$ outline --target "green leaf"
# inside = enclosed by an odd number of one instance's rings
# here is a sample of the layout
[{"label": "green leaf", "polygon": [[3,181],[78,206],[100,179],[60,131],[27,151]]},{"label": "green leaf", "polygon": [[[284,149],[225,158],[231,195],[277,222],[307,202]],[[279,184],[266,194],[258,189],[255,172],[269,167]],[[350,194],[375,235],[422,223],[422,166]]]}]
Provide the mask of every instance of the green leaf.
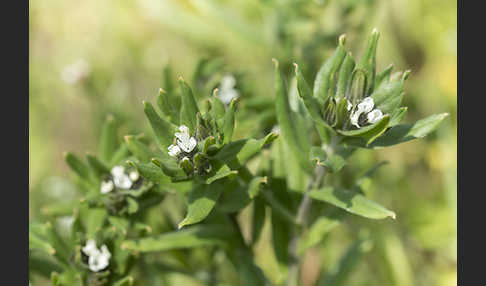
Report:
[{"label": "green leaf", "polygon": [[294,63],[295,70],[295,74],[297,81],[298,94],[302,99],[307,110],[314,121],[322,122],[323,124],[328,125],[324,121],[321,112],[321,104],[317,98],[313,96],[311,88],[309,87],[296,63]]},{"label": "green leaf", "polygon": [[236,103],[237,99],[233,99],[230,104],[224,116],[224,121],[222,130],[223,130],[224,137],[223,144],[229,143],[230,142],[232,137],[235,124],[235,115]]},{"label": "green leaf", "polygon": [[130,197],[126,197],[127,204],[127,208],[128,214],[132,214],[136,213],[139,209],[139,205],[137,201],[134,199]]},{"label": "green leaf", "polygon": [[402,119],[403,119],[407,112],[408,108],[406,107],[400,107],[402,108],[395,109],[391,114],[390,123],[389,121],[388,127],[392,127],[398,125]]},{"label": "green leaf", "polygon": [[374,88],[375,77],[376,71],[376,52],[377,44],[379,37],[379,33],[375,28],[369,38],[367,48],[363,56],[359,62],[356,67],[358,69],[362,69],[366,71],[367,83],[366,92],[366,96],[368,96]]},{"label": "green leaf", "polygon": [[256,197],[259,193],[261,189],[262,184],[266,184],[267,182],[267,177],[255,176],[250,182],[248,186],[248,193],[250,198],[252,199]]},{"label": "green leaf", "polygon": [[137,163],[129,160],[129,164],[135,167],[142,176],[143,177],[155,183],[160,184],[166,184],[171,182],[170,177],[166,176],[159,167],[152,163]]},{"label": "green leaf", "polygon": [[196,101],[194,97],[191,89],[187,83],[180,76],[178,80],[180,86],[182,99],[181,102],[180,121],[181,125],[186,125],[192,133],[196,130],[196,116],[199,111]]},{"label": "green leaf", "polygon": [[327,154],[321,147],[313,146],[310,151],[310,159],[318,165],[320,165],[326,167],[330,172],[335,173],[341,170],[346,164],[346,162],[344,158],[338,154],[334,153],[335,154]]},{"label": "green leaf", "polygon": [[158,115],[150,102],[143,101],[144,107],[144,111],[149,121],[153,131],[154,131],[155,137],[157,141],[161,148],[165,150],[168,146],[172,144],[174,133],[176,131],[177,127]]},{"label": "green leaf", "polygon": [[393,64],[391,64],[381,72],[380,73],[376,75],[375,80],[374,87],[375,89],[379,87],[382,83],[385,83],[389,81],[392,69],[393,69]]},{"label": "green leaf", "polygon": [[151,158],[155,157],[155,153],[147,146],[139,140],[132,135],[127,135],[126,137],[125,135],[125,140],[127,147],[131,153],[133,153],[142,163],[146,163],[151,161]]},{"label": "green leaf", "polygon": [[199,222],[205,219],[209,214],[214,207],[224,187],[223,183],[217,182],[209,185],[207,184],[202,184],[197,186],[190,192],[189,196],[189,200],[188,211],[184,220],[179,223],[178,226],[179,229],[186,225],[194,224]]},{"label": "green leaf", "polygon": [[299,140],[299,133],[295,124],[295,120],[296,114],[294,114],[290,107],[287,89],[281,77],[277,61],[274,59],[275,71],[276,110],[277,116],[277,120],[279,124],[282,136],[290,148],[296,155],[302,168],[309,172],[311,171],[311,166],[306,158],[307,151],[306,146],[302,146]]},{"label": "green leaf", "polygon": [[212,107],[211,111],[214,118],[217,119],[223,118],[225,114],[225,109],[224,105],[221,101],[217,95],[218,91],[218,89],[215,89],[211,98],[211,107]]},{"label": "green leaf", "polygon": [[253,205],[252,226],[252,237],[251,242],[254,246],[257,242],[263,229],[263,228],[265,221],[265,204],[263,199],[259,197],[256,197],[253,201]]},{"label": "green leaf", "polygon": [[216,171],[213,175],[206,178],[205,179],[205,184],[210,184],[216,181],[227,177],[231,177],[237,174],[239,172],[235,170],[231,170],[228,166],[224,165]]},{"label": "green leaf", "polygon": [[131,276],[127,276],[121,279],[120,279],[113,284],[113,286],[132,286],[134,281],[134,280]]},{"label": "green leaf", "polygon": [[86,207],[80,208],[80,218],[81,218],[85,228],[87,237],[90,238],[95,238],[97,232],[101,230],[105,222],[107,216],[107,212],[105,208],[90,208]]},{"label": "green leaf", "polygon": [[329,286],[347,285],[346,282],[352,272],[356,267],[361,260],[363,256],[363,254],[370,250],[372,246],[371,242],[367,240],[359,240],[352,244],[341,258],[338,265],[335,270],[318,283],[319,286]]},{"label": "green leaf", "polygon": [[330,187],[325,187],[318,190],[313,190],[307,193],[311,198],[329,203],[335,206],[343,209],[348,212],[371,219],[383,219],[387,217],[391,217],[395,220],[395,213],[387,209],[375,202],[366,198],[361,194],[342,189],[337,189]]},{"label": "green leaf", "polygon": [[351,54],[352,53],[347,52],[339,72],[338,82],[337,83],[336,98],[346,98],[347,87],[350,85],[351,78],[355,66],[355,62]]},{"label": "green leaf", "polygon": [[228,239],[233,235],[233,229],[223,225],[210,225],[206,224],[189,227],[184,229],[150,237],[147,237],[134,240],[127,240],[122,244],[122,248],[135,251],[144,252],[150,252],[165,251],[174,249],[193,248],[214,245],[224,245]]},{"label": "green leaf", "polygon": [[317,74],[315,79],[313,92],[315,97],[319,98],[322,102],[326,102],[332,94],[332,88],[334,83],[337,78],[337,72],[346,55],[346,51],[344,49],[345,35],[341,35],[339,38],[339,43],[337,48],[334,53],[321,67]]},{"label": "green leaf", "polygon": [[275,133],[269,133],[265,138],[257,140],[258,139],[244,139],[236,141],[231,142],[225,145],[213,158],[225,163],[232,162],[235,164],[231,166],[233,169],[238,168],[246,163],[250,159],[255,155],[260,152],[263,147],[269,144],[275,140],[279,136]]},{"label": "green leaf", "polygon": [[89,165],[91,169],[97,178],[101,178],[103,175],[108,174],[110,173],[110,169],[102,162],[95,157],[89,154],[87,154],[86,157]]},{"label": "green leaf", "polygon": [[159,108],[165,116],[169,121],[175,124],[177,124],[179,120],[179,116],[173,105],[171,104],[170,100],[169,95],[165,90],[161,89],[159,89],[159,94],[157,98],[157,104]]},{"label": "green leaf", "polygon": [[405,80],[409,77],[410,71],[406,71],[397,79],[391,80],[387,83],[383,83],[376,89],[373,92],[370,96],[373,98],[375,104],[375,108],[380,109],[384,114],[392,112],[399,107],[402,101],[404,95],[403,90]]},{"label": "green leaf", "polygon": [[77,156],[72,153],[68,152],[67,151],[64,155],[66,161],[71,169],[81,178],[86,180],[91,181],[90,170],[87,164],[80,160]]},{"label": "green leaf", "polygon": [[117,126],[113,115],[108,115],[103,125],[102,130],[100,137],[99,150],[99,154],[102,161],[107,162],[111,159],[118,147]]},{"label": "green leaf", "polygon": [[111,166],[119,164],[130,155],[130,153],[126,144],[123,142],[115,152],[113,156],[111,158],[109,162],[110,166]]},{"label": "green leaf", "polygon": [[115,231],[119,231],[122,235],[126,235],[128,233],[128,229],[130,225],[130,223],[127,219],[119,217],[113,216],[108,216],[108,220],[109,222],[113,227]]},{"label": "green leaf", "polygon": [[419,138],[423,138],[424,137],[435,130],[439,125],[449,114],[447,113],[433,115],[420,120],[413,124],[399,125],[393,127],[375,141],[368,147],[375,148],[391,146]]},{"label": "green leaf", "polygon": [[298,249],[298,253],[302,254],[308,249],[316,245],[321,242],[325,235],[340,224],[340,217],[336,216],[320,216],[309,228],[309,230],[304,234],[299,242]]},{"label": "green leaf", "polygon": [[373,124],[366,126],[360,128],[355,130],[338,130],[337,132],[342,135],[349,137],[359,137],[365,140],[367,145],[371,144],[371,143],[386,131],[391,116],[387,114],[379,121]]},{"label": "green leaf", "polygon": [[55,255],[56,251],[52,245],[47,241],[47,238],[43,237],[29,230],[29,250],[33,250],[36,249],[44,252],[50,255]]}]

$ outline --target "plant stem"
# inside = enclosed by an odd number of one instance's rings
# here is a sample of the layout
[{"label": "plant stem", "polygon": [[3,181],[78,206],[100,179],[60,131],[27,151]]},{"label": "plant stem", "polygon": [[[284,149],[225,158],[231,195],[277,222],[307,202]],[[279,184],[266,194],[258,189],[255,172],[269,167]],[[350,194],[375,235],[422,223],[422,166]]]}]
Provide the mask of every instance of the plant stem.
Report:
[{"label": "plant stem", "polygon": [[307,192],[318,187],[320,185],[323,178],[325,174],[325,168],[319,165],[315,169],[313,178],[309,184],[305,193],[300,203],[298,208],[296,220],[298,224],[303,227],[296,227],[289,245],[290,264],[287,282],[286,286],[297,286],[299,281],[299,272],[301,260],[298,254],[298,246],[302,231],[306,225],[306,217],[311,207],[312,199],[308,196]]}]

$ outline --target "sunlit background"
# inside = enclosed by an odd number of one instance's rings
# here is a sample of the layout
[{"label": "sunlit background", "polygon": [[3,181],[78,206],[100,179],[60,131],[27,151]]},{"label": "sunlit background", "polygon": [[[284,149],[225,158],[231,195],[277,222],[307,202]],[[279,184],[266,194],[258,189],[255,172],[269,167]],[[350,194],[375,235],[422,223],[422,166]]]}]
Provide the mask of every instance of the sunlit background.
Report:
[{"label": "sunlit background", "polygon": [[[431,114],[446,112],[450,114],[437,131],[426,139],[414,141],[375,152],[363,150],[352,156],[351,169],[364,170],[379,161],[389,161],[369,184],[367,194],[398,214],[396,220],[370,221],[358,218],[335,229],[322,244],[308,251],[302,277],[302,285],[313,285],[322,269],[332,272],[335,264],[360,232],[371,232],[377,237],[362,257],[358,257],[343,285],[456,285],[457,277],[456,215],[457,127],[456,123],[457,77],[457,38],[456,1],[428,0],[368,0],[322,1],[290,0],[193,0],[78,1],[30,0],[29,145],[30,219],[42,216],[43,201],[75,198],[75,186],[70,183],[70,174],[63,158],[63,151],[73,151],[78,154],[96,150],[101,124],[108,114],[113,114],[122,124],[121,134],[151,132],[143,113],[142,100],[154,100],[162,81],[162,68],[170,63],[174,78],[178,75],[191,79],[200,58],[218,58],[228,72],[243,74],[247,89],[242,98],[242,104],[258,98],[266,100],[271,104],[274,97],[272,58],[277,58],[289,76],[294,60],[303,66],[309,80],[333,50],[340,34],[347,33],[347,48],[360,56],[367,36],[375,26],[381,33],[377,55],[378,71],[393,63],[396,70],[412,69],[412,74],[405,86],[404,104],[410,108],[405,121],[411,122]],[[269,242],[270,230],[268,224],[258,246],[257,263],[272,282],[279,283],[278,269]],[[240,117],[235,136],[243,136],[255,127]]]}]

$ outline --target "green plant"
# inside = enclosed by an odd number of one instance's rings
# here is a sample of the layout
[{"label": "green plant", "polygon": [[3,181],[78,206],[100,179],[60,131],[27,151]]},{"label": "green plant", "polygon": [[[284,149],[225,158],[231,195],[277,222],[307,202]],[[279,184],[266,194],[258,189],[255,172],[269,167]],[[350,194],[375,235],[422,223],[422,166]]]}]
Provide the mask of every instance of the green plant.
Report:
[{"label": "green plant", "polygon": [[[412,124],[400,124],[407,111],[407,107],[401,107],[404,83],[410,72],[392,73],[392,66],[376,73],[376,50],[379,34],[373,30],[364,54],[357,64],[345,47],[345,36],[341,36],[335,53],[319,69],[311,89],[298,65],[294,63],[295,75],[287,85],[275,59],[275,115],[278,125],[260,139],[248,138],[232,140],[238,113],[245,117],[255,113],[257,103],[237,111],[237,103],[246,101],[244,94],[229,100],[219,94],[240,86],[220,84],[222,66],[216,62],[202,61],[195,71],[193,82],[200,89],[195,93],[181,76],[177,81],[178,89],[166,68],[164,84],[156,99],[158,112],[150,102],[144,102],[144,111],[155,136],[127,135],[120,143],[115,118],[108,116],[100,137],[98,156],[88,154],[85,161],[70,152],[65,155],[66,161],[76,175],[76,181],[84,198],[67,205],[48,205],[51,222],[30,224],[29,243],[31,270],[50,276],[54,285],[130,285],[134,283],[159,285],[169,283],[168,274],[175,273],[189,277],[205,285],[266,285],[272,283],[254,261],[255,246],[261,235],[266,215],[271,214],[272,245],[282,278],[280,284],[298,285],[301,256],[306,250],[322,241],[325,234],[335,228],[350,214],[370,219],[395,218],[395,213],[367,197],[362,184],[384,163],[379,163],[355,180],[343,175],[343,167],[353,163],[351,155],[359,149],[377,149],[424,137],[435,129],[448,114],[433,115]],[[340,262],[338,270],[317,283],[332,284],[343,283],[346,271],[353,267],[354,259],[373,246],[367,234],[362,233]],[[65,234],[53,220],[74,211],[69,233]],[[238,217],[246,209],[252,209],[249,235],[245,235]],[[249,119],[254,124],[261,122],[261,118]],[[210,97],[204,97],[218,85]],[[177,215],[182,210],[182,219]]]}]

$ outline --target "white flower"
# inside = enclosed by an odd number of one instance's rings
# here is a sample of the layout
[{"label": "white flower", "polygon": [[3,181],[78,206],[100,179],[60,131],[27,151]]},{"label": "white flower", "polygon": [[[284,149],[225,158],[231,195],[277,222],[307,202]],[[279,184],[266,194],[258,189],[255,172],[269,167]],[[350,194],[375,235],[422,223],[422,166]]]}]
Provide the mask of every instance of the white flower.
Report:
[{"label": "white flower", "polygon": [[91,238],[82,249],[83,253],[88,256],[88,261],[89,269],[94,272],[97,272],[101,270],[106,268],[109,264],[109,259],[111,258],[111,254],[108,249],[106,245],[102,245],[100,251],[96,246],[96,242]]},{"label": "white flower", "polygon": [[382,110],[376,109],[367,114],[367,119],[369,124],[370,123],[372,124],[378,122],[383,116]]},{"label": "white flower", "polygon": [[346,99],[347,103],[347,111],[350,111],[351,110],[353,105],[352,106],[351,102],[348,102],[350,101]]},{"label": "white flower", "polygon": [[101,193],[104,194],[111,192],[114,188],[114,186],[113,181],[109,180],[107,181],[102,181],[101,184]]},{"label": "white flower", "polygon": [[184,125],[183,125],[179,127],[180,132],[176,132],[175,135],[176,139],[177,137],[177,146],[183,151],[187,153],[191,152],[196,146],[197,144],[197,140],[193,137],[190,136],[188,127]]},{"label": "white flower", "polygon": [[[359,124],[359,119],[360,115],[364,113],[366,114],[370,113],[373,109],[374,105],[374,101],[372,97],[367,97],[357,105],[357,109],[350,115],[350,122],[358,128],[362,127]],[[349,104],[348,107],[349,109]]]},{"label": "white flower", "polygon": [[111,173],[113,177],[113,180],[114,184],[117,188],[124,189],[128,189],[132,186],[132,182],[129,177],[129,176],[124,173],[124,167],[122,166],[116,166],[112,168]]},{"label": "white flower", "polygon": [[88,75],[90,71],[90,67],[88,63],[83,59],[78,59],[77,61],[72,64],[65,67],[63,69],[61,73],[61,77],[63,81],[69,84],[74,84],[78,82],[84,78]]},{"label": "white flower", "polygon": [[235,78],[231,75],[225,75],[222,79],[219,88],[218,96],[223,104],[229,104],[233,99],[238,97],[239,95],[238,91],[234,88],[236,82]]},{"label": "white flower", "polygon": [[139,173],[137,171],[133,171],[129,173],[129,177],[132,182],[133,182],[137,181],[139,177]]},{"label": "white flower", "polygon": [[82,249],[83,253],[88,256],[95,255],[98,251],[96,244],[96,243],[93,239],[89,239],[86,244]]},{"label": "white flower", "polygon": [[174,157],[181,153],[181,149],[176,145],[171,144],[168,148],[168,154],[173,157]]}]

